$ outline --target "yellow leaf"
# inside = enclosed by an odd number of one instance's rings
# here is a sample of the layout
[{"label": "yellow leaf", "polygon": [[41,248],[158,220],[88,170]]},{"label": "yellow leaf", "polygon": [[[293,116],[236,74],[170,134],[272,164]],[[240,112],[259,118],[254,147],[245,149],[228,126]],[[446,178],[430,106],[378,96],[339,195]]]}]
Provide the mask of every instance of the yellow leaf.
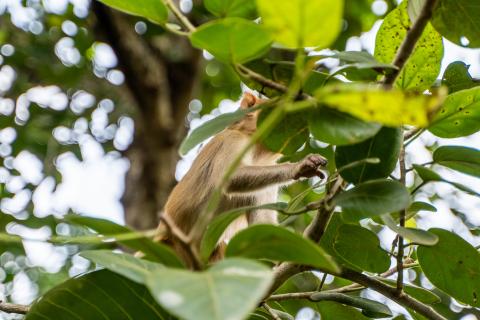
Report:
[{"label": "yellow leaf", "polygon": [[429,95],[411,92],[405,92],[398,89],[384,89],[379,86],[341,84],[324,87],[317,91],[315,95],[318,101],[330,107],[350,114],[362,120],[366,121],[377,122],[387,126],[395,127],[407,124],[419,127],[426,127],[429,122],[429,118],[435,110],[439,107],[446,97],[446,92],[445,88],[441,88],[433,94]]}]

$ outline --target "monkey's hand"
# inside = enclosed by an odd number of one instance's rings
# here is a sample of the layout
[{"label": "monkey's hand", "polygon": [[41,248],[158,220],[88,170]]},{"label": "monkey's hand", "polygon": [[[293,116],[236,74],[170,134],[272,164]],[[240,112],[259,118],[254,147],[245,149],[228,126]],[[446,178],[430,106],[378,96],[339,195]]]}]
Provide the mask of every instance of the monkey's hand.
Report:
[{"label": "monkey's hand", "polygon": [[313,154],[305,157],[304,159],[297,163],[295,170],[294,179],[296,180],[303,177],[308,178],[315,176],[317,176],[323,179],[325,177],[324,173],[320,169],[321,167],[325,167],[328,163],[326,159],[319,155]]}]

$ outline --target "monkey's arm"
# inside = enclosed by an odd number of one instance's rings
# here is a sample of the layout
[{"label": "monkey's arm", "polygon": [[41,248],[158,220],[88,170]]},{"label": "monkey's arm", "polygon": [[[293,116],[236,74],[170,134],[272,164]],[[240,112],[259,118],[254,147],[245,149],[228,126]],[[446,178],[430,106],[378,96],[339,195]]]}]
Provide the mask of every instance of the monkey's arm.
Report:
[{"label": "monkey's arm", "polygon": [[304,177],[308,178],[310,177],[317,176],[324,178],[323,174],[319,168],[325,166],[327,163],[326,159],[318,155],[310,155],[299,162],[267,166],[247,166],[239,168],[232,178],[227,188],[227,192],[247,192],[257,190],[268,186],[274,184],[285,182],[294,179],[298,179]]},{"label": "monkey's arm", "polygon": [[289,181],[293,179],[298,169],[296,164],[289,163],[285,164],[266,166],[247,166],[239,168],[231,179],[226,191],[229,192],[247,192],[257,190],[266,187],[270,185]]}]

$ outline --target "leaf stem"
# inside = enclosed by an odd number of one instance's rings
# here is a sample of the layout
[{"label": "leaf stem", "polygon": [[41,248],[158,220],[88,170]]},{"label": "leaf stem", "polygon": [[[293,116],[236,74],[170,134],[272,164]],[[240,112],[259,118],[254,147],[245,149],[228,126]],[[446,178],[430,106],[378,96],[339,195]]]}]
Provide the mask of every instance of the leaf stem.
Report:
[{"label": "leaf stem", "polygon": [[175,16],[185,27],[189,32],[193,32],[197,29],[196,28],[189,20],[176,6],[173,2],[172,0],[163,0],[164,3],[167,7]]},{"label": "leaf stem", "polygon": [[27,314],[29,311],[30,310],[30,306],[17,304],[8,303],[1,301],[0,302],[0,311],[8,313],[23,314]]}]

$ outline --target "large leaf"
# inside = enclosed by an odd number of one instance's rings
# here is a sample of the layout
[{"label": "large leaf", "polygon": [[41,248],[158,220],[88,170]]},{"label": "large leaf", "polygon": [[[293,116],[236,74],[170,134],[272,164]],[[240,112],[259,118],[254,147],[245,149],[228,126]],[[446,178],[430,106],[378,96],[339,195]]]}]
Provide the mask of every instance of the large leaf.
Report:
[{"label": "large leaf", "polygon": [[380,242],[375,233],[363,227],[346,224],[339,228],[333,247],[337,254],[351,265],[357,270],[362,271],[366,271],[376,273],[381,273],[387,270],[390,265],[390,258],[387,252],[380,247]]},{"label": "large leaf", "polygon": [[461,61],[455,61],[448,65],[444,73],[442,80],[442,84],[447,86],[449,90],[449,93],[453,93],[462,90],[471,88],[479,85],[478,81],[475,81],[468,72],[469,66]]},{"label": "large leaf", "polygon": [[480,307],[480,253],[469,243],[457,235],[446,230],[440,229],[430,229],[429,231],[435,234],[439,237],[439,241],[434,247],[419,247],[417,251],[419,262],[426,277],[438,288],[460,301],[475,307]]},{"label": "large leaf", "polygon": [[392,230],[404,238],[406,238],[418,244],[429,246],[435,245],[438,241],[438,237],[434,234],[430,232],[424,230],[412,228],[399,227],[391,216],[387,214],[382,216],[382,219],[387,226]]},{"label": "large leaf", "polygon": [[80,252],[81,256],[91,261],[100,265],[113,272],[121,275],[137,283],[144,284],[149,272],[164,267],[163,265],[145,260],[140,259],[128,254],[117,253],[107,250],[91,250],[87,251]]},{"label": "large leaf", "polygon": [[200,253],[201,257],[205,260],[207,260],[213,252],[218,241],[227,227],[236,219],[247,212],[252,210],[265,209],[281,211],[285,210],[287,208],[287,204],[283,202],[278,202],[280,203],[275,203],[252,206],[242,207],[230,210],[221,214],[214,218],[207,228],[201,242]]},{"label": "large leaf", "polygon": [[98,0],[107,5],[116,9],[133,15],[142,17],[147,19],[153,22],[158,24],[162,24],[166,22],[168,15],[167,9],[162,1],[154,0],[137,0],[133,1],[129,0]]},{"label": "large leaf", "polygon": [[478,2],[470,0],[443,0],[438,2],[433,14],[432,21],[433,26],[446,38],[455,43],[473,48],[480,47],[480,30],[479,26],[480,22],[480,9]]},{"label": "large leaf", "polygon": [[144,320],[173,319],[155,303],[147,288],[107,270],[100,270],[71,279],[55,287],[47,293],[33,305],[25,320],[43,320],[47,319],[64,320],[92,320],[96,319],[113,320],[125,320],[140,319]]},{"label": "large leaf", "polygon": [[341,30],[342,21],[343,1],[333,0],[318,0],[314,1],[302,0],[294,0],[278,2],[269,0],[257,0],[257,6],[263,22],[273,35],[275,40],[287,47],[293,48],[310,47],[316,47],[323,48],[327,47],[334,41]]},{"label": "large leaf", "polygon": [[[183,264],[171,248],[163,244],[155,242],[148,238],[140,236],[136,239],[119,241],[119,243],[126,246],[143,252],[149,260],[157,261],[167,266],[176,267],[183,267]],[[65,216],[66,221],[90,228],[99,233],[105,236],[112,235],[117,235],[125,233],[129,233],[134,234],[134,231],[124,226],[122,226],[108,220],[81,216],[72,214]]]},{"label": "large leaf", "polygon": [[255,0],[205,0],[204,4],[207,10],[219,17],[228,17],[226,16],[235,17],[244,17],[248,18],[254,16],[256,8]]},{"label": "large leaf", "polygon": [[360,184],[355,187],[336,196],[333,200],[333,204],[341,207],[355,214],[361,214],[367,217],[398,211],[404,209],[410,205],[410,195],[407,189],[401,183],[391,180],[374,180]]},{"label": "large leaf", "polygon": [[313,136],[317,139],[324,142],[335,145],[345,145],[357,143],[365,140],[376,134],[380,130],[381,126],[379,123],[365,122],[354,117],[347,113],[344,113],[337,110],[326,107],[319,107],[311,111],[308,119],[309,129]]},{"label": "large leaf", "polygon": [[410,92],[406,92],[396,89],[385,90],[378,86],[374,86],[361,84],[342,84],[327,86],[316,91],[315,95],[318,101],[328,106],[350,114],[364,121],[371,121],[381,123],[387,126],[396,127],[404,124],[408,124],[423,127],[427,126],[429,122],[429,114],[439,106],[443,100],[443,89],[431,95],[418,94]]},{"label": "large leaf", "polygon": [[346,180],[353,183],[358,183],[370,180],[388,177],[395,168],[399,155],[403,139],[401,130],[396,128],[390,128],[384,127],[373,137],[363,142],[348,146],[341,146],[336,148],[335,157],[335,161],[338,168],[346,166],[352,163],[366,159],[377,158],[381,161],[378,163],[363,163],[348,169],[343,170],[339,173]]},{"label": "large leaf", "polygon": [[455,138],[470,135],[480,130],[480,88],[478,87],[459,91],[449,95],[445,101],[442,107],[436,114],[432,120],[429,130],[435,135],[444,138]]},{"label": "large leaf", "polygon": [[265,266],[256,262],[242,259],[226,259],[215,265],[208,270],[200,273],[173,269],[162,269],[152,272],[147,280],[147,285],[155,299],[166,309],[183,319],[190,320],[222,320],[226,319],[237,320],[242,320],[257,306],[267,292],[273,280],[273,272]]},{"label": "large leaf", "polygon": [[454,170],[467,174],[478,177],[480,177],[480,150],[472,148],[460,146],[442,146],[434,151],[433,156],[433,161],[438,164],[442,165]]},{"label": "large leaf", "polygon": [[[261,143],[272,151],[288,155],[295,153],[308,139],[309,134],[308,132],[307,121],[302,113],[289,113],[282,118],[269,133],[268,136],[262,138]],[[258,126],[260,126],[273,110],[271,107],[263,110],[260,114],[258,120]]]},{"label": "large leaf", "polygon": [[182,156],[186,154],[197,145],[212,136],[213,136],[223,130],[230,125],[235,122],[241,120],[245,117],[246,113],[250,111],[245,109],[239,109],[233,112],[222,114],[213,119],[207,121],[198,127],[193,130],[183,141],[180,147],[179,151]]},{"label": "large leaf", "polygon": [[317,267],[325,271],[334,273],[338,272],[338,268],[329,255],[324,252],[318,245],[298,234],[281,227],[272,225],[255,225],[240,232],[229,242],[226,253],[227,256],[242,256],[252,258],[260,258],[278,261],[289,261],[312,266]]},{"label": "large leaf", "polygon": [[267,52],[271,43],[271,38],[268,32],[261,26],[253,22],[240,18],[226,18],[204,24],[197,29],[190,37],[193,46],[206,50],[223,62],[232,63],[243,63],[252,60],[261,56]]},{"label": "large leaf", "polygon": [[[426,90],[434,83],[440,70],[443,53],[443,45],[442,38],[429,23],[417,43],[413,52],[402,69],[395,83],[396,86],[403,89],[414,89],[419,92]],[[397,8],[390,12],[384,20],[376,36],[375,55],[378,61],[386,63],[392,63],[407,33],[412,26],[412,23],[407,12],[407,5],[408,1],[403,1]]]}]

